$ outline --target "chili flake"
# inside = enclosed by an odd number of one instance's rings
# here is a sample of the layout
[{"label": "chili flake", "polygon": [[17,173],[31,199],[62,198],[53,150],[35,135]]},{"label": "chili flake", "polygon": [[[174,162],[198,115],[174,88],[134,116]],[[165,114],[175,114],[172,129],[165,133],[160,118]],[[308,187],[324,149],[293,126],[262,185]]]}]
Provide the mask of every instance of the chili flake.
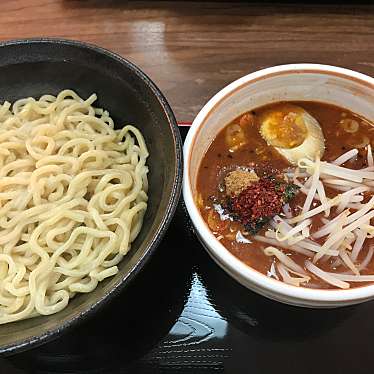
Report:
[{"label": "chili flake", "polygon": [[232,196],[228,201],[228,209],[234,218],[243,224],[250,233],[254,234],[260,229],[275,215],[280,213],[283,205],[293,198],[297,191],[298,187],[290,183],[286,183],[283,181],[270,178],[262,178],[256,182],[253,183],[236,196]]}]

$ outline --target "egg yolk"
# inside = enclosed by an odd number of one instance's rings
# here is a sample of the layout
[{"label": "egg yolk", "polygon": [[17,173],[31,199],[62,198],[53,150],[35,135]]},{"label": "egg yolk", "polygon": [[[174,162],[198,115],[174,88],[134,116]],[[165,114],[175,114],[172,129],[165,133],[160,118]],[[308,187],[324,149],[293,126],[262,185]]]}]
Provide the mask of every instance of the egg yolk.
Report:
[{"label": "egg yolk", "polygon": [[270,145],[281,148],[288,148],[286,149],[294,148],[300,145],[305,141],[308,132],[303,117],[303,112],[302,108],[285,105],[273,110],[265,113],[261,122],[261,134]]}]

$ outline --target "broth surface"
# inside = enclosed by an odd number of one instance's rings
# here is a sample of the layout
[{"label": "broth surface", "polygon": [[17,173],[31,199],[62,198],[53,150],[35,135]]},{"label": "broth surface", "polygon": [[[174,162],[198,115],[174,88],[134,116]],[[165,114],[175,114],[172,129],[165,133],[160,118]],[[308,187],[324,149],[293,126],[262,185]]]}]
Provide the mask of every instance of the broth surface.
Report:
[{"label": "broth surface", "polygon": [[[243,114],[235,119],[220,131],[210,146],[203,158],[199,169],[197,181],[197,201],[201,214],[214,234],[229,251],[248,265],[264,274],[268,273],[274,258],[264,254],[263,250],[268,244],[256,241],[250,236],[245,236],[253,243],[238,243],[235,236],[238,231],[245,231],[244,227],[236,221],[220,220],[219,215],[213,208],[214,198],[220,194],[219,187],[224,173],[236,167],[250,167],[255,169],[257,173],[278,174],[293,166],[261,137],[259,130],[260,124],[259,118],[267,111],[283,103],[274,103]],[[368,144],[374,145],[374,128],[371,123],[355,114],[342,108],[328,104],[317,102],[286,102],[303,108],[319,122],[325,138],[325,150],[322,160],[331,162],[350,149],[357,148],[359,152],[356,158],[347,162],[345,166],[355,170],[367,166],[366,152]],[[226,141],[229,127],[237,124],[244,130],[244,139],[233,139],[239,147],[234,147]],[[297,213],[305,200],[305,195],[299,192],[290,203],[291,210]],[[283,249],[283,253],[288,255],[301,266],[304,267],[305,256],[300,255],[290,250]],[[335,288],[313,276],[311,281],[305,286],[319,288]],[[358,259],[365,257],[369,246],[374,243],[372,239],[367,239]],[[357,121],[359,128],[354,132],[347,132],[347,124],[351,125],[351,120]],[[366,269],[362,270],[361,274],[374,274],[374,261],[371,261]],[[322,225],[319,216],[313,218],[312,225],[316,228]],[[325,264],[320,261],[317,265],[322,269],[327,269]],[[351,282],[351,287],[360,286],[364,284]],[[343,265],[336,267],[337,271],[345,271]],[[264,233],[268,227],[266,225],[259,233]],[[327,188],[326,195],[330,194]]]}]

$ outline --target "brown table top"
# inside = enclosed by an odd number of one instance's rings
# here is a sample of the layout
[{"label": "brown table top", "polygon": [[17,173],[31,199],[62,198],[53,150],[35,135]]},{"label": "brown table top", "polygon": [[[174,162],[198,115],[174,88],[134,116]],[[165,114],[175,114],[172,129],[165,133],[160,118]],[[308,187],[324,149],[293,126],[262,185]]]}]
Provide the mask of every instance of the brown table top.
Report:
[{"label": "brown table top", "polygon": [[62,37],[90,42],[115,51],[135,63],[149,75],[166,95],[179,121],[190,121],[212,95],[228,83],[243,75],[263,67],[294,62],[310,62],[331,64],[350,68],[374,76],[374,5],[309,5],[287,4],[282,5],[223,2],[145,2],[102,0],[73,1],[69,0],[15,0],[2,2],[0,17],[0,39],[8,39],[34,37]]}]

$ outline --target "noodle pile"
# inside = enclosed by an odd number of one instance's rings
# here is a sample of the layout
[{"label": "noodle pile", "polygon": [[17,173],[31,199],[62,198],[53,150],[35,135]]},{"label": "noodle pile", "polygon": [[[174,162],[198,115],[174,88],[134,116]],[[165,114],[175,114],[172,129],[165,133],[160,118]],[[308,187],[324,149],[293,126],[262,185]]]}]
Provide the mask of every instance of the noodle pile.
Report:
[{"label": "noodle pile", "polygon": [[58,96],[44,95],[38,100],[31,98],[19,100],[12,105],[7,102],[0,106],[0,324],[35,316],[52,314],[62,310],[76,293],[92,292],[100,281],[117,273],[117,265],[130,249],[131,242],[136,238],[141,228],[147,204],[147,150],[142,134],[134,126],[126,126],[119,130],[114,130],[114,124],[107,111],[91,107],[96,98],[94,94],[84,101],[72,90],[64,90]]}]

